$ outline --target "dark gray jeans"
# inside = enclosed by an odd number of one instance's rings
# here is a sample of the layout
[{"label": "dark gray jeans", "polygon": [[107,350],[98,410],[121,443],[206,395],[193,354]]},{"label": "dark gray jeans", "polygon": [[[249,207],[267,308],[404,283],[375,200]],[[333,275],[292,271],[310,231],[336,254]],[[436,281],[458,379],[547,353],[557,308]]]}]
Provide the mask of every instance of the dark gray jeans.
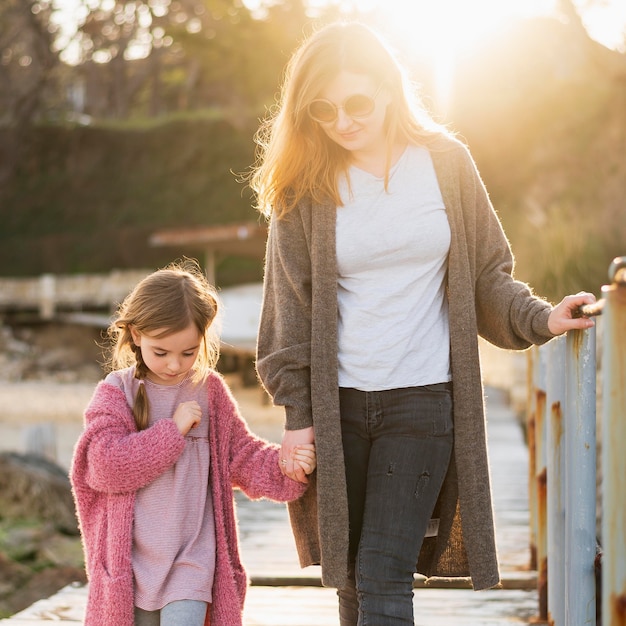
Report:
[{"label": "dark gray jeans", "polygon": [[340,626],[413,626],[413,578],[420,549],[448,467],[453,444],[453,428],[451,383],[441,383],[427,386],[368,392],[344,388],[340,389],[340,410],[348,492],[350,531],[350,557],[354,564],[354,579],[347,588],[338,590]]}]

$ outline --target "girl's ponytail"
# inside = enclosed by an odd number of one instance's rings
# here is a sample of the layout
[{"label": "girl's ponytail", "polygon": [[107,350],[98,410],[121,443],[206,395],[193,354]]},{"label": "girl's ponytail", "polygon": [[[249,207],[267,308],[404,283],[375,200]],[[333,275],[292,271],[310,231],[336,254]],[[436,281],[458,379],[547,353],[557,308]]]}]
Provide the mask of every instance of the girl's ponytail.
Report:
[{"label": "girl's ponytail", "polygon": [[146,429],[149,424],[149,404],[144,382],[147,375],[147,368],[143,360],[140,348],[132,343],[132,349],[135,355],[136,361],[135,378],[139,380],[139,384],[133,407],[133,414],[137,427],[139,431]]}]

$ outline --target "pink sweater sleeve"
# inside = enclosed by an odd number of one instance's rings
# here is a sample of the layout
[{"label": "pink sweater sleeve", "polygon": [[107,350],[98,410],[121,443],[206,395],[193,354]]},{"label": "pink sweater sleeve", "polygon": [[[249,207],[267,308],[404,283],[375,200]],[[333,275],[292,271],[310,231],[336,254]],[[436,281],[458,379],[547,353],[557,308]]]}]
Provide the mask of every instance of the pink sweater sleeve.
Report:
[{"label": "pink sweater sleeve", "polygon": [[264,498],[282,502],[296,500],[306,491],[306,485],[288,478],[281,473],[279,466],[279,445],[268,442],[254,435],[241,415],[236,402],[226,384],[216,376],[211,382],[213,389],[209,395],[211,404],[210,412],[220,424],[219,432],[223,435],[218,442],[219,454],[229,459],[229,471],[232,486],[240,488],[250,499]]},{"label": "pink sweater sleeve", "polygon": [[85,483],[94,490],[111,493],[119,493],[135,491],[154,480],[177,460],[185,446],[185,441],[172,420],[162,420],[145,430],[138,432],[122,391],[111,385],[100,383],[85,413],[86,427],[77,445],[75,454],[84,458]]}]

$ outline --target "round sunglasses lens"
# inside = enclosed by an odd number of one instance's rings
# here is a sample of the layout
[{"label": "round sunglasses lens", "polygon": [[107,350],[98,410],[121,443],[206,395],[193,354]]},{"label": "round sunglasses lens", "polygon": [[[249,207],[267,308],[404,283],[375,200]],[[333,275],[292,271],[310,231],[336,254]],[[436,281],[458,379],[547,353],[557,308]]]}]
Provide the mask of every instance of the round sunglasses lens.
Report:
[{"label": "round sunglasses lens", "polygon": [[365,117],[372,113],[375,103],[373,99],[364,95],[354,95],[346,100],[344,107],[346,114],[352,117]]},{"label": "round sunglasses lens", "polygon": [[332,122],[336,117],[336,108],[329,102],[321,100],[315,100],[309,104],[308,109],[310,117],[315,120],[321,122]]}]

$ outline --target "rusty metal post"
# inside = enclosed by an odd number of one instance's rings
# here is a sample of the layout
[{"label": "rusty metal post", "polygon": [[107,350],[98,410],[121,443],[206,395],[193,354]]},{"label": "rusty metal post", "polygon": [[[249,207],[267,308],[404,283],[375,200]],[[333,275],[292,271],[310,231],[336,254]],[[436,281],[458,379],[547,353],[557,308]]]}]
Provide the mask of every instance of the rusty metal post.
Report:
[{"label": "rusty metal post", "polygon": [[566,349],[567,376],[566,385],[567,398],[565,417],[565,468],[564,472],[566,484],[565,501],[565,596],[565,625],[570,626],[596,625],[596,597],[594,564],[596,552],[596,327],[586,330],[567,332]]},{"label": "rusty metal post", "polygon": [[535,471],[534,478],[537,496],[536,502],[537,512],[536,532],[537,548],[537,564],[538,576],[537,581],[539,620],[546,621],[548,616],[548,549],[547,526],[547,452],[546,448],[547,410],[546,394],[547,346],[538,350],[535,368],[535,396],[536,400],[535,423]]},{"label": "rusty metal post", "polygon": [[602,367],[603,389],[602,442],[603,502],[602,523],[602,536],[604,551],[602,566],[602,610],[603,626],[626,626],[626,456],[624,449],[626,438],[626,256],[614,259],[608,273],[611,284],[602,288],[605,304],[603,318],[604,337]]},{"label": "rusty metal post", "polygon": [[565,513],[564,432],[565,426],[563,418],[566,397],[565,382],[565,337],[561,336],[552,340],[549,344],[547,386],[548,424],[547,433],[547,517],[548,561],[548,624],[556,626],[564,626],[564,541]]},{"label": "rusty metal post", "polygon": [[537,528],[538,524],[537,505],[538,492],[536,479],[537,457],[536,431],[537,415],[537,375],[539,356],[539,349],[536,345],[526,351],[527,361],[527,390],[526,425],[526,436],[529,456],[528,473],[529,519],[530,569],[537,570]]}]

